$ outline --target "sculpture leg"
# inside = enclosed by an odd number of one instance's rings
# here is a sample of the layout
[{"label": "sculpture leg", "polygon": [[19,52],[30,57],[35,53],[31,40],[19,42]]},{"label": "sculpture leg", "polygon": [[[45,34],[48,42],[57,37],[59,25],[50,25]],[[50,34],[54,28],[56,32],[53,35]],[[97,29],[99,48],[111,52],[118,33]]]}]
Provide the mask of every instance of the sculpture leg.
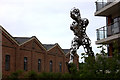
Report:
[{"label": "sculpture leg", "polygon": [[74,54],[77,52],[77,48],[78,50],[80,43],[79,45],[79,40],[77,36],[75,36],[71,43],[70,55],[70,59],[69,63],[73,63]]},{"label": "sculpture leg", "polygon": [[70,59],[69,63],[73,63],[73,60],[74,56],[71,52],[70,50]]},{"label": "sculpture leg", "polygon": [[89,38],[87,37],[88,38],[84,38],[83,42],[83,46],[85,51],[88,55],[89,56],[94,56],[94,52],[92,51],[91,42]]}]

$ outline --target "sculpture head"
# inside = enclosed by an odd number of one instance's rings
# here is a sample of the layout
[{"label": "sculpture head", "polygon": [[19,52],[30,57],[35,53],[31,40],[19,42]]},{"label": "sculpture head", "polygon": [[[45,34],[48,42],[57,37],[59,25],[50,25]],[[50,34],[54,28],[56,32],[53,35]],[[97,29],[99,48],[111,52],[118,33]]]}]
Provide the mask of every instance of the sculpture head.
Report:
[{"label": "sculpture head", "polygon": [[75,8],[71,9],[70,14],[71,18],[75,20],[76,21],[78,21],[78,18],[81,18],[80,11],[80,10],[74,7]]}]

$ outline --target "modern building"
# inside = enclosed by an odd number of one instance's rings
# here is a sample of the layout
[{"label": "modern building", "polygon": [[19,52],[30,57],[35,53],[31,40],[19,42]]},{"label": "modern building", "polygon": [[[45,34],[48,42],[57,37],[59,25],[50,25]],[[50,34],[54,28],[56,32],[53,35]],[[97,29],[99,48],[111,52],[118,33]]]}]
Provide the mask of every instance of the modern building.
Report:
[{"label": "modern building", "polygon": [[118,54],[119,52],[120,54],[120,0],[100,0],[96,1],[96,9],[95,16],[107,17],[106,18],[106,26],[101,27],[98,29],[97,30],[97,39],[96,44],[103,44],[107,45],[108,49],[109,56],[113,56],[114,48],[115,43],[117,43]]},{"label": "modern building", "polygon": [[[64,73],[68,72],[68,69],[66,63],[67,62],[69,61],[69,57],[70,51],[69,49],[62,49],[59,45],[58,43],[52,44],[42,44],[35,36],[29,37],[14,37],[9,34],[1,25],[0,28],[0,33],[1,37],[0,38],[1,42],[0,47],[1,47],[0,52],[1,50],[0,57],[1,57],[0,59],[1,65],[0,63],[1,69],[0,67],[1,71],[2,77],[6,77],[6,76],[11,74],[11,73],[16,71],[19,70],[23,70],[25,74],[26,73],[32,70],[38,73],[45,72],[59,72]],[[79,61],[79,57],[76,53],[75,59],[74,57],[74,62],[78,69]]]}]

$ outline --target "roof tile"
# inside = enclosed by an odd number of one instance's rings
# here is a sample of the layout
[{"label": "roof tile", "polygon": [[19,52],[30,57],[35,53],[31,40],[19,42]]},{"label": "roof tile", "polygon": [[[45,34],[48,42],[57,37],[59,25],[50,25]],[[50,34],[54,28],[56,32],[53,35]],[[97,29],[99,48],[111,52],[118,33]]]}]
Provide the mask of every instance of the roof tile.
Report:
[{"label": "roof tile", "polygon": [[20,44],[21,44],[25,42],[30,39],[32,38],[30,37],[12,37]]}]

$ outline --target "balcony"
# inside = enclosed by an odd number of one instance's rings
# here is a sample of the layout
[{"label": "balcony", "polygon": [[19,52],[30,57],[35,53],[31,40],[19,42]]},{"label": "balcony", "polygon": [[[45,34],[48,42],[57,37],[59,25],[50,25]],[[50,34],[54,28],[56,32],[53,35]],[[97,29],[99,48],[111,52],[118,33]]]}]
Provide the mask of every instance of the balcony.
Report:
[{"label": "balcony", "polygon": [[115,14],[112,12],[119,12],[120,0],[98,0],[94,3],[96,3],[96,9],[95,16],[107,16],[111,14]]},{"label": "balcony", "polygon": [[102,27],[98,29],[96,29],[97,33],[97,40],[101,40],[102,39],[107,38],[107,27],[105,26],[103,27]]},{"label": "balcony", "polygon": [[[96,29],[97,33],[97,42],[99,43],[105,43],[115,38],[118,38],[113,36],[116,34],[119,34],[120,32],[120,20],[118,21],[117,21],[107,26],[102,27],[98,29]],[[108,37],[109,39],[110,40],[107,39]],[[105,39],[106,39],[106,40],[105,41]],[[102,40],[103,40],[103,41],[102,42]],[[99,41],[100,41],[101,42],[99,42]]]},{"label": "balcony", "polygon": [[94,3],[96,3],[96,11],[98,11],[104,7],[115,1],[116,0],[98,0]]}]

